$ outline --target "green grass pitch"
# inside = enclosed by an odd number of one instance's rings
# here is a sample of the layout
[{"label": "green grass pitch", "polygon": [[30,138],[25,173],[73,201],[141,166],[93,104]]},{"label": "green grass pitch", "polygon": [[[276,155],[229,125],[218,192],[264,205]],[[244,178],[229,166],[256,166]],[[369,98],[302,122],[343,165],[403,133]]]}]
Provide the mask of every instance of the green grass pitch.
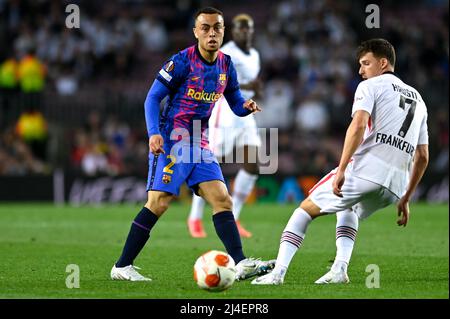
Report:
[{"label": "green grass pitch", "polygon": [[[396,211],[394,206],[378,212],[361,223],[349,271],[350,285],[314,286],[314,281],[326,272],[335,253],[335,216],[320,217],[310,225],[302,248],[296,254],[282,286],[252,286],[249,281],[237,282],[228,290],[218,293],[212,293],[199,289],[193,281],[193,264],[199,255],[210,249],[225,250],[214,232],[210,214],[204,219],[208,238],[204,239],[193,239],[189,237],[186,225],[189,205],[174,203],[153,230],[149,241],[135,262],[143,274],[152,277],[152,282],[121,282],[109,280],[109,271],[120,254],[132,220],[140,209],[139,205],[111,205],[99,207],[56,207],[50,204],[0,204],[0,298],[173,298],[177,299],[240,298],[268,298],[272,299],[331,298],[449,298],[449,212],[448,205],[413,204],[410,224],[404,229],[396,225]],[[243,239],[244,251],[247,255],[267,259],[276,257],[280,235],[296,205],[258,204],[245,206],[241,216],[242,223],[255,234],[251,239]],[[68,264],[77,264],[80,270],[80,288],[66,288],[66,278],[71,274],[65,270]],[[380,288],[366,288],[366,279],[371,273],[366,271],[366,266],[376,264],[380,271]]]}]

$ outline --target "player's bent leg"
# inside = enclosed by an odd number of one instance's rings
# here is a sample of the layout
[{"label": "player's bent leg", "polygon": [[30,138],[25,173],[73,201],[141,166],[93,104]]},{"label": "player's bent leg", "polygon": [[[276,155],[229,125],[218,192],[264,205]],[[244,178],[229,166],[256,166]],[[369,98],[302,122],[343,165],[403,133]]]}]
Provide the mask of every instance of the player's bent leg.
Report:
[{"label": "player's bent leg", "polygon": [[223,243],[226,249],[228,254],[232,257],[236,264],[236,279],[241,280],[268,273],[273,269],[276,260],[264,261],[253,258],[246,258],[243,252],[241,240],[232,211],[232,203],[231,198],[225,185],[222,181],[209,181],[198,184],[199,193],[213,208],[213,221],[217,234]]},{"label": "player's bent leg", "polygon": [[244,161],[243,166],[242,168],[249,174],[254,175],[258,175],[259,170],[258,161],[258,147],[254,145],[245,145],[243,146],[244,156]]},{"label": "player's bent leg", "polygon": [[189,219],[195,220],[196,219],[202,219],[203,217],[204,210],[205,204],[205,200],[201,197],[193,193],[192,198],[191,208],[189,216]]},{"label": "player's bent leg", "polygon": [[204,208],[205,204],[205,200],[201,197],[193,194],[190,214],[187,221],[188,229],[191,237],[196,238],[205,238],[207,235],[204,229],[202,221]]},{"label": "player's bent leg", "polygon": [[150,232],[158,220],[158,219],[166,210],[173,196],[169,193],[156,191],[149,191],[147,203],[145,205],[133,221],[121,255],[117,262],[113,266],[111,270],[110,275],[113,280],[144,281],[148,281],[152,279],[143,276],[137,272],[137,267],[133,265],[135,259],[143,248],[150,237]]},{"label": "player's bent leg", "polygon": [[359,222],[359,217],[350,209],[336,213],[337,220],[336,225],[336,246],[337,250],[335,259],[331,268],[327,273],[315,281],[315,284],[345,284],[350,282],[347,272],[347,270],[357,233]]},{"label": "player's bent leg", "polygon": [[337,220],[336,225],[336,248],[337,248],[335,260],[329,272],[314,282],[317,284],[340,283],[347,283],[350,281],[347,274],[347,270],[355,242],[359,224],[359,218],[355,212],[351,209],[347,209],[336,213]]},{"label": "player's bent leg", "polygon": [[301,202],[299,206],[299,208],[303,209],[307,214],[309,214],[312,219],[326,214],[322,213],[321,212],[321,208],[314,203],[309,196]]},{"label": "player's bent leg", "polygon": [[350,281],[347,273],[347,269],[351,256],[359,225],[359,219],[365,219],[376,211],[396,201],[396,196],[383,188],[381,192],[377,191],[366,194],[365,199],[357,203],[351,208],[337,213],[336,234],[336,245],[337,249],[336,256],[332,269],[314,283],[319,284],[327,284],[332,283],[336,284],[349,283]]},{"label": "player's bent leg", "polygon": [[288,267],[297,251],[301,247],[304,240],[307,229],[312,219],[321,215],[320,210],[322,210],[307,197],[293,213],[281,235],[280,244],[275,266],[273,270],[270,274],[257,278],[251,282],[252,284],[259,285],[278,285],[283,283]]},{"label": "player's bent leg", "polygon": [[174,196],[170,193],[167,192],[157,191],[152,190],[147,192],[148,196],[146,204],[144,206],[154,213],[156,215],[159,217],[168,209],[170,203]]},{"label": "player's bent leg", "polygon": [[236,264],[245,259],[242,249],[242,244],[232,212],[232,203],[231,198],[225,185],[222,181],[215,180],[213,181],[209,181],[203,182],[198,185],[198,194],[204,198],[213,208],[213,221],[216,232],[219,238],[220,238],[226,249],[228,254],[232,257]]},{"label": "player's bent leg", "polygon": [[225,185],[222,181],[216,180],[212,180],[214,181],[209,181],[203,182],[198,185],[198,194],[202,197],[211,205],[213,210],[213,215],[224,211],[231,211],[233,205],[232,200]]},{"label": "player's bent leg", "polygon": [[241,237],[248,238],[252,237],[252,233],[245,229],[245,227],[241,224],[240,219],[240,214],[245,202],[252,191],[256,182],[258,175],[257,152],[258,150],[256,146],[244,145],[243,149],[244,153],[244,161],[243,168],[240,169],[234,181],[234,185],[232,198],[233,202],[233,212],[237,225]]}]

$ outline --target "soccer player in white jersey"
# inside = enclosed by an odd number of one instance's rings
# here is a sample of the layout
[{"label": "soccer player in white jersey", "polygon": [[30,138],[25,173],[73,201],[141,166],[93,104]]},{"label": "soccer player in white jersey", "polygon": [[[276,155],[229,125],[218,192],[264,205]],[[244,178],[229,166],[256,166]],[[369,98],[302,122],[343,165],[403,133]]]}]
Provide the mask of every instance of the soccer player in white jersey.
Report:
[{"label": "soccer player in white jersey", "polygon": [[372,39],[362,43],[358,48],[357,55],[360,66],[359,73],[364,80],[359,84],[355,93],[352,112],[353,119],[347,130],[339,166],[319,181],[311,190],[309,195],[293,213],[282,234],[275,268],[271,273],[254,280],[251,284],[270,285],[278,285],[283,283],[285,274],[294,255],[304,240],[308,225],[315,217],[337,213],[336,238],[337,253],[331,270],[316,281],[317,284],[340,283],[349,283],[347,269],[355,241],[359,219],[366,218],[376,211],[396,202],[399,218],[397,222],[398,226],[406,226],[409,219],[409,202],[428,165],[428,135],[426,106],[417,90],[406,84],[394,73],[395,53],[393,46],[385,39]]},{"label": "soccer player in white jersey", "polygon": [[[232,154],[234,147],[244,155],[244,162],[235,179],[232,196],[233,206],[233,212],[238,228],[241,237],[249,238],[253,235],[243,227],[239,220],[240,213],[247,198],[253,189],[257,178],[258,169],[257,158],[258,147],[262,144],[258,134],[255,120],[253,115],[241,118],[236,116],[231,110],[227,103],[226,99],[222,98],[217,101],[209,121],[209,139],[212,150],[216,157],[223,158]],[[259,95],[262,88],[261,82],[258,77],[260,70],[260,60],[259,53],[252,46],[252,40],[254,32],[254,21],[248,14],[239,14],[232,19],[232,40],[221,47],[221,51],[230,56],[236,69],[241,91],[245,99],[249,99]],[[205,201],[200,197],[194,194],[190,214],[188,220],[188,226],[191,236],[195,238],[207,237],[202,222]]]}]

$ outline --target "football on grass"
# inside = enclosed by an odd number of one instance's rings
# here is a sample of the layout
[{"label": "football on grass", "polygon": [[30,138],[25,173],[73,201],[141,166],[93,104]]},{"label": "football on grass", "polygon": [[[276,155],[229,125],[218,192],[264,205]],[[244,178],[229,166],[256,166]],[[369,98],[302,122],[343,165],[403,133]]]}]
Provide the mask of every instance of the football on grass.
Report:
[{"label": "football on grass", "polygon": [[215,250],[211,250],[200,256],[195,263],[194,268],[194,279],[200,288],[210,291],[222,291],[229,288],[234,283],[236,271],[235,270],[235,263],[231,256],[224,252]]}]

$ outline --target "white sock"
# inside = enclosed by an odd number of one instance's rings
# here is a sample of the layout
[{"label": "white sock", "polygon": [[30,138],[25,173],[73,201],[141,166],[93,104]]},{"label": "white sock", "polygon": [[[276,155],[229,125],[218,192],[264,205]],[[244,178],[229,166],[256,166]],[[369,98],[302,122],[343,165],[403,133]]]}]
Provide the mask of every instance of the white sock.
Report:
[{"label": "white sock", "polygon": [[203,215],[204,208],[205,204],[205,200],[201,197],[194,194],[193,195],[192,201],[190,214],[189,216],[189,220],[202,219]]},{"label": "white sock", "polygon": [[273,269],[274,274],[278,274],[284,277],[284,273],[285,274],[293,257],[302,244],[308,226],[312,219],[310,215],[307,212],[300,208],[297,208],[292,215],[287,224],[282,234],[280,241],[280,245],[277,258],[276,263],[274,270]]},{"label": "white sock", "polygon": [[359,217],[351,210],[350,209],[343,211],[336,214],[337,219],[336,228],[336,246],[337,250],[335,260],[332,267],[333,271],[343,270],[346,272],[350,260],[354,245],[358,229],[359,223]]},{"label": "white sock", "polygon": [[245,202],[247,198],[253,189],[256,181],[259,175],[254,175],[247,172],[243,169],[240,169],[235,179],[234,183],[232,201],[233,199],[233,212],[235,220],[238,220],[240,213]]}]

